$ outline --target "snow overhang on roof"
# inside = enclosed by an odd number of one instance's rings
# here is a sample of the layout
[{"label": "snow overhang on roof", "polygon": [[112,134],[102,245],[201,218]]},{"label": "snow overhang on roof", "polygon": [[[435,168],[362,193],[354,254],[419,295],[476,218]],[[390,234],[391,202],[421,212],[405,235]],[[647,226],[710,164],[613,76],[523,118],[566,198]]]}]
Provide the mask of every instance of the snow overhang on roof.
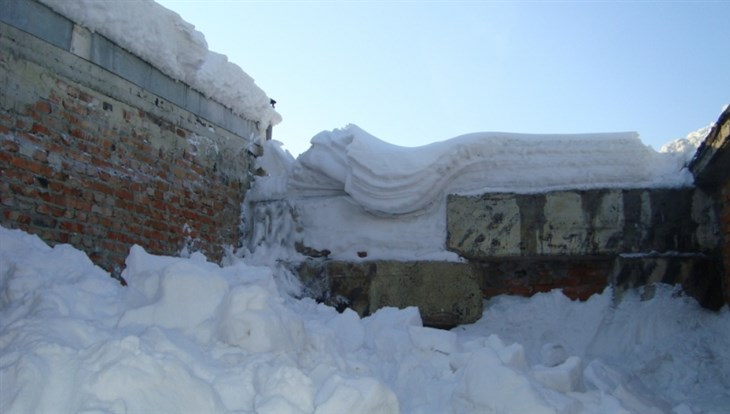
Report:
[{"label": "snow overhang on roof", "polygon": [[727,105],[716,122],[712,127],[707,137],[695,154],[689,165],[690,170],[695,177],[696,182],[699,186],[706,187],[714,187],[730,177],[730,105]]}]

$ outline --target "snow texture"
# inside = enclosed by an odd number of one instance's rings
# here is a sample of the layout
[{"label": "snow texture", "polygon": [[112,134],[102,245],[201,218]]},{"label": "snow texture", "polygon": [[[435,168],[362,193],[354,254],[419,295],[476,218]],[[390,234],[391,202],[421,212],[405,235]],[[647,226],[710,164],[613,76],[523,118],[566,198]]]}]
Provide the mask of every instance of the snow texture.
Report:
[{"label": "snow texture", "polygon": [[250,249],[256,254],[263,248],[263,255],[275,254],[282,259],[301,261],[293,246],[297,242],[319,250],[329,250],[331,259],[362,261],[358,253],[366,252],[368,259],[459,261],[459,256],[445,250],[446,230],[446,199],[448,194],[481,194],[491,192],[528,193],[575,189],[612,188],[683,187],[693,185],[693,177],[686,167],[687,154],[674,152],[657,152],[642,143],[635,133],[614,133],[567,135],[536,135],[490,132],[469,134],[418,148],[400,147],[381,141],[354,125],[318,134],[312,140],[312,147],[295,159],[275,141],[267,142],[257,164],[269,175],[257,178],[247,197],[254,216]]},{"label": "snow texture", "polygon": [[[311,148],[299,156],[287,170],[286,180],[279,177],[262,185],[258,192],[258,199],[274,198],[283,194],[290,196],[314,196],[346,194],[365,209],[376,214],[395,215],[422,211],[443,200],[446,194],[476,194],[488,192],[509,192],[528,193],[567,189],[669,187],[692,185],[692,175],[684,168],[685,159],[672,153],[658,153],[642,143],[636,133],[610,133],[547,135],[489,132],[464,135],[449,140],[415,148],[400,147],[381,141],[353,124],[344,128],[323,132],[313,137]],[[274,150],[279,163],[284,162],[280,152]]]},{"label": "snow texture", "polygon": [[673,153],[681,155],[687,163],[692,158],[701,144],[706,138],[714,124],[711,124],[698,130],[690,133],[684,138],[680,138],[669,142],[663,145],[660,150],[661,153]]},{"label": "snow texture", "polygon": [[224,55],[209,51],[204,35],[174,12],[150,0],[119,1],[77,0],[39,0],[44,4],[73,21],[108,38],[123,48],[145,60],[165,74],[190,86],[212,99],[228,107],[235,113],[247,119],[258,122],[262,130],[281,121],[281,116],[273,109],[265,92],[259,88],[251,77]]},{"label": "snow texture", "polygon": [[219,267],[195,252],[188,258],[152,256],[139,247],[132,248],[123,274],[130,286],[122,287],[80,252],[67,245],[48,246],[35,236],[0,228],[0,412],[112,412],[400,413],[528,412],[533,413],[723,413],[730,404],[730,313],[726,307],[717,313],[707,311],[669,287],[658,285],[650,292],[629,291],[618,301],[609,290],[584,302],[573,302],[557,291],[526,298],[500,296],[485,302],[484,317],[475,324],[444,331],[423,327],[417,308],[384,308],[363,320],[349,309],[341,313],[308,299],[297,300],[281,293],[272,268],[251,265],[232,258],[229,266]]}]

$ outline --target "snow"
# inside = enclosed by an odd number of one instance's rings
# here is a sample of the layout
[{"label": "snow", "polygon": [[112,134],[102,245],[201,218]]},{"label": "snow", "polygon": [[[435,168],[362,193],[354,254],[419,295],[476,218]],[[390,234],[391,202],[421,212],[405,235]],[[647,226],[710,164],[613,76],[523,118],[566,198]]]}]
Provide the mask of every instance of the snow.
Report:
[{"label": "snow", "polygon": [[[208,262],[202,254],[186,250],[183,257],[154,256],[133,245],[122,275],[129,284],[125,288],[71,245],[48,246],[35,236],[0,227],[0,413],[54,412],[461,413],[724,413],[730,405],[730,311],[709,312],[671,286],[659,285],[623,292],[607,290],[583,302],[571,301],[557,290],[528,298],[499,296],[486,301],[480,321],[446,331],[423,327],[418,308],[384,308],[363,319],[350,309],[342,312],[301,296],[301,287],[282,262],[299,257],[294,242],[313,248],[330,250],[330,257],[348,260],[381,258],[419,260],[460,260],[445,250],[445,202],[447,194],[528,193],[571,189],[691,186],[692,177],[685,167],[688,152],[702,139],[700,132],[657,153],[643,144],[635,133],[538,135],[492,132],[471,134],[418,148],[404,148],[385,143],[355,125],[314,136],[311,148],[296,160],[276,142],[267,142],[257,165],[270,174],[256,179],[245,214],[253,242],[248,253],[228,256],[222,266]],[[107,37],[174,77],[266,127],[281,120],[253,80],[224,56],[208,51],[204,37],[176,14],[148,0],[118,2],[40,0],[63,15]]]},{"label": "snow", "polygon": [[565,189],[664,187],[692,185],[692,176],[684,167],[685,160],[670,153],[660,154],[643,144],[636,133],[621,133],[544,135],[491,132],[469,134],[421,147],[407,148],[385,143],[353,124],[344,128],[323,132],[312,138],[312,147],[294,161],[285,183],[278,182],[261,191],[260,198],[273,198],[283,191],[288,195],[312,196],[338,194],[346,194],[365,209],[376,214],[395,215],[422,211],[442,199],[445,194],[478,194],[488,192],[513,192],[526,193]]},{"label": "snow", "polygon": [[227,59],[225,55],[209,51],[204,35],[174,12],[150,0],[121,1],[75,0],[39,0],[44,4],[73,21],[108,38],[123,48],[140,57],[174,79],[184,82],[200,92],[224,105],[240,116],[259,123],[261,130],[281,122],[281,116],[271,107],[269,98],[241,68]]},{"label": "snow", "polygon": [[692,158],[701,144],[706,138],[714,124],[714,123],[689,133],[686,137],[677,139],[669,142],[663,145],[660,150],[661,153],[673,153],[681,155],[687,163]]},{"label": "snow", "polygon": [[301,260],[294,248],[296,241],[319,250],[329,250],[333,259],[363,261],[357,252],[367,252],[367,259],[460,261],[457,255],[445,250],[446,230],[446,199],[449,194],[471,195],[495,192],[531,193],[575,189],[684,187],[693,185],[693,177],[686,167],[687,154],[672,152],[660,153],[643,144],[635,133],[558,134],[545,135],[490,132],[469,134],[417,148],[405,148],[386,143],[354,125],[323,132],[313,137],[311,148],[295,159],[275,141],[267,142],[258,164],[269,175],[257,178],[246,199],[251,202],[249,222],[257,224],[251,229],[252,239],[250,250],[262,249],[283,259]]},{"label": "snow", "polygon": [[423,413],[440,412],[651,413],[723,413],[730,404],[730,314],[727,307],[716,313],[701,309],[695,301],[664,285],[618,295],[609,290],[584,302],[572,302],[556,290],[529,298],[501,296],[485,301],[484,317],[476,323],[444,331],[423,327],[417,308],[385,308],[363,319],[348,309],[342,313],[308,299],[296,299],[283,293],[277,272],[272,267],[254,266],[231,256],[224,268],[208,262],[197,252],[186,258],[152,256],[136,245],[131,249],[123,275],[130,285],[123,287],[81,253],[67,245],[48,246],[38,238],[17,230],[0,229],[0,411],[6,413],[45,412],[165,412],[358,413],[383,412]]}]

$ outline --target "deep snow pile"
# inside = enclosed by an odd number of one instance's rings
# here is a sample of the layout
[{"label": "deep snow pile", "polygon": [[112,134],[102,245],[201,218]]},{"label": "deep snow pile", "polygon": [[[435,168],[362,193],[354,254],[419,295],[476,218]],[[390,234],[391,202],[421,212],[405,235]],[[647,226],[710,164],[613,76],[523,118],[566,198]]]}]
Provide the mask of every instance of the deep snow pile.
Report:
[{"label": "deep snow pile", "polygon": [[57,12],[93,31],[100,33],[124,48],[145,60],[170,77],[185,82],[208,97],[212,98],[245,118],[258,122],[264,131],[269,124],[274,125],[281,121],[281,116],[271,107],[269,98],[240,67],[229,61],[225,55],[209,51],[204,35],[174,12],[150,0],[120,1],[74,0],[39,0]]},{"label": "deep snow pile", "polygon": [[474,325],[443,331],[422,327],[417,309],[386,308],[363,320],[351,311],[341,313],[307,299],[297,300],[280,294],[270,268],[249,266],[239,261],[223,268],[207,262],[200,255],[184,258],[151,256],[138,247],[132,248],[124,275],[130,284],[125,289],[69,245],[49,247],[34,236],[0,227],[0,411],[4,413],[53,412],[217,412],[303,413],[440,412],[622,413],[629,412],[721,413],[730,405],[730,315],[727,309],[712,314],[668,288],[658,288],[654,299],[640,300],[637,292],[630,292],[616,305],[609,291],[584,303],[569,301],[557,291],[527,299],[502,296],[486,302],[484,318]]}]

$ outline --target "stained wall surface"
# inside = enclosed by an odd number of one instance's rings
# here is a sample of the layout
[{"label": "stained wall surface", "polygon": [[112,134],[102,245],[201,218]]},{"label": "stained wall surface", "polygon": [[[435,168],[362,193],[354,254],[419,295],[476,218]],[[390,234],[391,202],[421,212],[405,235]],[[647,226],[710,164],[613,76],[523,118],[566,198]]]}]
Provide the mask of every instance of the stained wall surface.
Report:
[{"label": "stained wall surface", "polygon": [[697,186],[712,196],[717,214],[719,218],[719,232],[721,236],[721,242],[716,255],[721,258],[723,273],[723,282],[726,301],[730,306],[730,106],[727,106],[711,130],[690,164],[690,169],[696,177]]}]

